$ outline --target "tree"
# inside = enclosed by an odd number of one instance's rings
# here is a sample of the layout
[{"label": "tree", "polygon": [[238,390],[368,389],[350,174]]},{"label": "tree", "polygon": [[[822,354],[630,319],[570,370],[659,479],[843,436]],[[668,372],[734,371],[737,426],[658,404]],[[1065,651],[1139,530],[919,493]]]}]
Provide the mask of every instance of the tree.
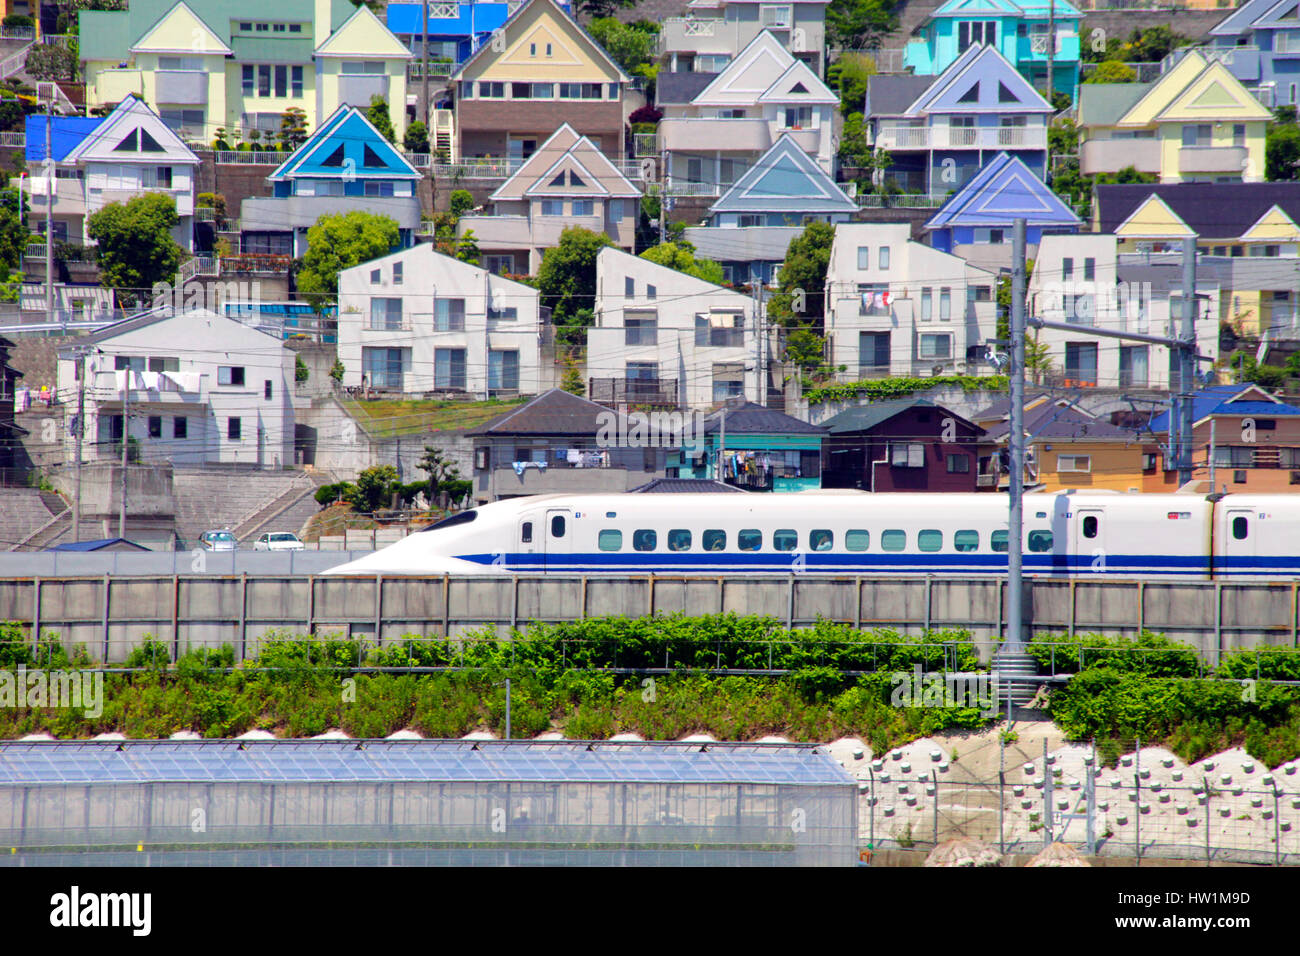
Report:
[{"label": "tree", "polygon": [[1116,60],[1108,60],[1099,64],[1082,83],[1131,83],[1137,81],[1137,72],[1126,63]]},{"label": "tree", "polygon": [[406,151],[419,154],[427,154],[429,150],[428,130],[425,123],[417,120],[411,123],[405,132],[403,145]]},{"label": "tree", "polygon": [[473,209],[475,205],[473,194],[469,190],[457,189],[450,194],[449,203],[451,214],[458,219],[466,213]]},{"label": "tree", "polygon": [[281,115],[281,124],[279,132],[279,141],[286,149],[295,150],[308,140],[308,131],[307,116],[304,110],[298,107],[290,107]]},{"label": "tree", "polygon": [[831,44],[857,50],[878,48],[882,38],[898,29],[898,18],[895,12],[898,0],[832,0],[827,8],[825,20],[827,39]]},{"label": "tree", "polygon": [[34,46],[27,56],[24,69],[28,75],[40,81],[75,80],[78,63],[74,53],[60,44],[45,44]]},{"label": "tree", "polygon": [[640,29],[635,25],[624,24],[612,16],[606,15],[592,20],[587,27],[589,33],[625,72],[632,74],[639,68],[654,63],[657,48],[656,33]]},{"label": "tree", "polygon": [[1293,181],[1300,177],[1300,125],[1293,121],[1271,124],[1266,134],[1265,145],[1265,173],[1267,181]]},{"label": "tree", "polygon": [[[565,340],[572,345],[580,335],[580,330],[590,324],[590,310],[596,294],[596,258],[601,249],[612,246],[612,242],[607,235],[575,226],[563,229],[557,246],[545,251],[538,273],[538,287],[541,293],[541,305],[552,309],[552,319],[558,330],[566,330]],[[580,310],[586,312],[585,316],[578,316]]]},{"label": "tree", "polygon": [[345,497],[357,512],[373,513],[391,505],[393,496],[399,484],[397,470],[393,465],[374,465],[361,472],[350,495]]},{"label": "tree", "polygon": [[377,94],[372,97],[366,115],[371,124],[391,143],[396,144],[396,134],[390,116],[388,105],[384,97]]},{"label": "tree", "polygon": [[441,449],[426,445],[416,468],[425,472],[428,477],[425,481],[419,483],[429,504],[445,509],[451,504],[458,503],[466,497],[472,489],[472,483],[461,476],[457,466],[453,460],[444,456]]},{"label": "tree", "polygon": [[834,226],[823,222],[811,222],[790,244],[781,270],[779,291],[771,298],[768,315],[777,323],[789,327],[806,327],[820,334],[824,313],[824,287],[835,230]]},{"label": "tree", "polygon": [[132,198],[125,203],[110,203],[87,219],[87,236],[97,243],[102,285],[116,291],[119,301],[125,305],[133,305],[140,299],[142,290],[150,290],[156,283],[172,280],[184,256],[183,252],[169,232],[179,223],[175,201],[169,194],[150,192]]},{"label": "tree", "polygon": [[317,312],[334,303],[337,295],[339,271],[387,254],[400,244],[400,232],[397,222],[390,217],[359,211],[322,215],[307,233],[308,248],[297,277],[298,289]]},{"label": "tree", "polygon": [[8,280],[11,272],[21,267],[21,262],[29,232],[23,224],[22,213],[27,206],[26,197],[13,187],[0,190],[0,281]]},{"label": "tree", "polygon": [[310,371],[303,359],[301,355],[295,355],[295,382],[300,384],[305,383],[310,379]]},{"label": "tree", "polygon": [[874,60],[868,54],[846,51],[827,70],[828,84],[838,91],[840,98],[840,111],[846,116],[864,109],[868,78],[877,72]]},{"label": "tree", "polygon": [[637,0],[577,0],[575,6],[576,10],[594,21],[595,19],[612,17],[617,10],[634,7]]},{"label": "tree", "polygon": [[345,375],[345,368],[341,360],[336,359],[329,372],[330,378],[337,383],[341,383]]},{"label": "tree", "polygon": [[695,277],[707,282],[720,285],[726,280],[721,265],[715,261],[695,256],[693,246],[686,242],[665,242],[650,248],[641,253],[640,257],[655,263]]}]

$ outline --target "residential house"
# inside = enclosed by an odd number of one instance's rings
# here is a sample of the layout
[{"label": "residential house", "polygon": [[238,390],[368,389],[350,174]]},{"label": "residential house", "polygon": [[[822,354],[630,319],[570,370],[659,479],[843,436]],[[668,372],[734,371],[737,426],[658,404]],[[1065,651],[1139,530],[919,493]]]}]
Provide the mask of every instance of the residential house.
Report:
[{"label": "residential house", "polygon": [[793,56],[807,64],[818,77],[825,73],[825,15],[829,0],[792,0],[786,3],[773,3],[768,0],[691,0],[686,6],[686,16],[664,18],[660,35],[660,55],[666,59],[668,71],[719,72],[763,30],[771,32]]},{"label": "residential house", "polygon": [[532,155],[561,126],[566,123],[610,157],[623,157],[625,124],[624,93],[631,79],[555,0],[526,0],[497,32],[495,41],[483,45],[455,71],[455,139],[459,153],[452,161],[474,158],[493,158],[519,164]]},{"label": "residential house", "polygon": [[369,121],[363,112],[354,106],[341,106],[311,136],[267,177],[274,194],[268,198],[254,197],[243,200],[240,216],[242,253],[301,257],[307,249],[307,231],[323,215],[359,211],[390,216],[399,226],[401,248],[412,245],[421,220],[421,208],[416,189],[422,175]]},{"label": "residential house", "polygon": [[[123,436],[137,444],[139,460],[189,465],[219,463],[278,469],[294,462],[294,353],[278,338],[203,309],[181,312],[160,309],[116,324],[76,340],[93,350],[85,362],[85,461],[120,458]],[[77,362],[72,347],[60,349],[56,376],[61,395],[78,392]],[[71,427],[64,429],[64,460],[70,464],[77,460]],[[123,415],[129,400],[130,422],[124,430]],[[75,414],[75,404],[66,404],[65,415]]]},{"label": "residential house", "polygon": [[[664,116],[659,125],[659,145],[665,166],[666,188],[670,196],[721,196],[785,133],[827,173],[832,173],[835,148],[833,124],[838,98],[805,63],[795,58],[770,31],[763,30],[718,74],[691,74],[681,84],[663,74],[669,95],[658,100]],[[679,102],[707,77],[708,81],[687,102]]]},{"label": "residential house", "polygon": [[957,257],[911,240],[909,224],[854,224],[837,226],[827,271],[825,325],[830,365],[846,367],[841,377],[851,381],[863,378],[951,374],[955,371],[976,372],[984,358],[986,342],[996,333],[995,290],[996,276]]},{"label": "residential house", "polygon": [[1114,173],[1130,166],[1142,173],[1158,174],[1162,183],[1260,183],[1265,179],[1265,129],[1273,115],[1220,62],[1210,61],[1194,50],[1152,83],[1083,84],[1078,103],[1079,161],[1082,174]]},{"label": "residential house", "polygon": [[[1043,237],[1027,291],[1031,316],[1079,326],[1078,334],[1049,328],[1030,333],[1033,341],[1046,347],[1054,375],[1072,387],[1169,388],[1178,382],[1177,354],[1165,345],[1100,337],[1087,331],[1093,329],[1182,338],[1182,257],[1119,257],[1115,235],[1083,234],[1075,236],[1050,235]],[[1198,268],[1196,334],[1198,353],[1218,357],[1222,281],[1216,268]]]},{"label": "residential house", "polygon": [[720,262],[728,281],[744,284],[755,282],[772,285],[791,241],[800,234],[808,222],[817,221],[833,223],[849,222],[858,206],[807,153],[802,150],[789,133],[782,133],[774,145],[711,206],[704,226],[686,228],[686,238],[701,256]]},{"label": "residential house", "polygon": [[628,443],[619,439],[627,434],[627,421],[606,407],[559,389],[550,389],[533,400],[468,433],[474,444],[473,495],[476,505],[534,494],[567,493],[624,493],[665,475],[664,464],[668,452],[664,447]]},{"label": "residential house", "polygon": [[[1218,385],[1200,390],[1193,395],[1192,481],[1203,481],[1210,492],[1288,493],[1300,490],[1300,408],[1283,402],[1255,384]],[[1144,476],[1143,491],[1166,492],[1177,489],[1178,473],[1167,453],[1171,412],[1165,411],[1150,420],[1147,451],[1148,468]]]},{"label": "residential house", "polygon": [[[1040,392],[1028,395],[1024,408],[1025,459],[1024,480],[1026,487],[1051,493],[1071,489],[1104,489],[1128,492],[1142,490],[1148,452],[1137,434],[1091,415],[1071,401]],[[1009,486],[1010,401],[1005,399],[975,414],[972,419],[986,431],[980,442],[980,458],[977,482],[979,488],[1000,492]]]},{"label": "residential house", "polygon": [[[389,3],[385,8],[386,26],[414,55],[412,78],[417,78],[419,64],[424,52],[427,6],[427,37],[431,76],[449,77],[456,69],[485,43],[494,31],[502,27],[519,3],[506,0],[451,0],[426,4],[408,3]],[[563,2],[562,7],[569,11],[570,5]]]},{"label": "residential house", "polygon": [[587,331],[587,369],[591,399],[615,406],[647,404],[687,408],[706,408],[727,399],[764,397],[765,384],[760,373],[759,322],[752,297],[608,247],[598,254],[595,326]]},{"label": "residential house", "polygon": [[339,272],[338,357],[345,369],[343,385],[407,394],[435,393],[449,397],[537,395],[556,384],[548,312],[540,308],[537,290],[436,252],[432,245],[422,244]]},{"label": "residential house", "polygon": [[976,43],[922,89],[917,77],[878,74],[868,79],[865,107],[868,144],[889,153],[892,163],[884,173],[884,182],[895,184],[905,192],[943,196],[966,185],[988,161],[1004,151],[1017,158],[1040,179],[1045,178],[1047,155],[1047,131],[1054,109],[996,48]]},{"label": "residential house", "polygon": [[61,118],[57,126],[52,126],[53,187],[46,171],[44,117],[28,117],[27,128],[31,137],[27,152],[32,174],[23,186],[30,199],[29,221],[44,232],[45,205],[52,192],[55,198],[52,212],[55,237],[79,246],[93,244],[86,232],[86,220],[107,205],[150,192],[162,192],[174,200],[179,223],[171,229],[172,238],[186,251],[194,248],[194,212],[196,192],[196,175],[200,160],[144,101],[129,95],[104,119]]},{"label": "residential house", "polygon": [[86,80],[87,107],[114,104],[134,93],[159,113],[166,123],[192,141],[211,142],[223,128],[229,138],[256,133],[269,139],[279,134],[282,114],[292,106],[303,110],[310,130],[343,105],[368,106],[374,94],[386,98],[398,137],[406,130],[406,73],[411,54],[363,4],[359,8],[347,0],[279,0],[272,6],[258,0],[134,0],[127,9],[107,11],[84,10],[79,13],[79,52]]},{"label": "residential house", "polygon": [[978,443],[984,429],[928,399],[906,398],[872,403],[849,408],[822,422],[828,432],[823,449],[824,470],[823,486],[829,488],[853,488],[876,492],[900,491],[975,492]]},{"label": "residential house", "polygon": [[537,274],[544,250],[557,246],[562,230],[576,225],[608,236],[618,248],[632,252],[642,192],[589,140],[564,123],[490,197],[493,206],[491,215],[463,215],[457,223],[461,237],[473,232],[484,265],[497,274]]},{"label": "residential house", "polygon": [[1192,49],[1208,59],[1218,58],[1232,74],[1267,106],[1300,104],[1296,89],[1300,81],[1300,16],[1296,4],[1267,0],[1246,0],[1207,32],[1205,45],[1194,48],[1182,48],[1173,50],[1162,65],[1167,69]]},{"label": "residential house", "polygon": [[29,431],[16,423],[15,415],[16,411],[15,402],[17,381],[24,374],[10,365],[10,350],[14,348],[14,341],[0,336],[0,484],[12,484],[25,477],[27,457],[22,440]]},{"label": "residential house", "polygon": [[1025,219],[1028,258],[1035,258],[1037,246],[1044,234],[1071,234],[1079,232],[1082,222],[1064,201],[1017,157],[1002,151],[986,164],[978,174],[949,199],[926,224],[932,246],[942,251],[951,252],[985,267],[1010,268],[1015,219]]},{"label": "residential house", "polygon": [[796,492],[821,488],[822,445],[826,430],[823,426],[810,424],[775,410],[742,399],[730,402],[704,419],[702,435],[668,460],[668,477],[714,479],[750,491]]},{"label": "residential house", "polygon": [[[922,20],[904,49],[903,66],[918,75],[937,75],[943,72],[972,47],[979,44],[994,48],[1037,88],[1047,91],[1049,62],[1051,69],[1050,89],[1076,97],[1080,76],[1080,11],[1065,0],[948,0]],[[1054,36],[1054,42],[1049,41],[1049,32]]]}]

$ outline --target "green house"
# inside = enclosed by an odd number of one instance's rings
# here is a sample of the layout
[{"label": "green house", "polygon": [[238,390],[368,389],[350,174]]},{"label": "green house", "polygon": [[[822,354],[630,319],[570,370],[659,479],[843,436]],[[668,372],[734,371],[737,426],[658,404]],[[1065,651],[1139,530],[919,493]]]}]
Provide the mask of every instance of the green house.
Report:
[{"label": "green house", "polygon": [[694,442],[685,442],[675,458],[670,453],[667,464],[669,477],[713,479],[750,491],[792,492],[821,488],[821,448],[826,429],[751,402],[726,405],[702,420],[702,430]]}]

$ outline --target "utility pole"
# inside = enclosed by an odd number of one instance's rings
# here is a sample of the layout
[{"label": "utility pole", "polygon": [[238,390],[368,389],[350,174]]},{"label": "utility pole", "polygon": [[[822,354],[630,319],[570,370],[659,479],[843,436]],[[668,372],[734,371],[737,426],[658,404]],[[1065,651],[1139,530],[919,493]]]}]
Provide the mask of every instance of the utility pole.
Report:
[{"label": "utility pole", "polygon": [[45,145],[46,210],[45,221],[45,308],[47,323],[53,323],[53,263],[52,212],[57,186],[52,149],[52,97],[46,105]]},{"label": "utility pole", "polygon": [[1183,239],[1182,288],[1183,322],[1180,338],[1183,343],[1178,353],[1180,411],[1178,428],[1179,440],[1177,455],[1180,488],[1193,478],[1192,447],[1194,424],[1193,400],[1195,387],[1196,335],[1195,323],[1197,306],[1196,295],[1196,270],[1197,238],[1193,236]]},{"label": "utility pole", "polygon": [[[1011,354],[1009,446],[1010,453],[1009,500],[1007,631],[1003,649],[1007,655],[1023,655],[1022,563],[1023,529],[1024,405],[1025,316],[1026,220],[1018,217],[1013,224],[1012,283],[1012,297],[1010,309],[1010,344]],[[1008,687],[1008,709],[1010,713],[1011,689]]]},{"label": "utility pole", "polygon": [[125,372],[125,386],[123,392],[123,417],[122,438],[119,527],[118,535],[121,539],[126,537],[128,451],[129,447],[130,392],[132,371],[128,366]]},{"label": "utility pole", "polygon": [[74,484],[72,530],[73,542],[80,541],[80,529],[82,482],[82,465],[85,404],[86,349],[79,346],[76,350],[78,389],[75,441]]},{"label": "utility pole", "polygon": [[758,384],[757,388],[758,392],[757,403],[766,407],[767,391],[767,377],[764,365],[764,328],[763,315],[764,289],[760,270],[756,277],[751,275],[753,281],[754,323],[756,334],[756,365]]},{"label": "utility pole", "polygon": [[1047,58],[1046,71],[1046,94],[1045,98],[1050,105],[1053,95],[1053,78],[1055,41],[1054,22],[1054,0],[1049,0],[1049,11],[1046,54]]},{"label": "utility pole", "polygon": [[1208,452],[1208,471],[1210,487],[1210,493],[1216,492],[1216,482],[1217,478],[1215,456],[1216,458],[1216,435],[1215,420],[1211,417],[1210,428],[1210,436]]},{"label": "utility pole", "polygon": [[422,0],[422,63],[421,67],[422,83],[422,97],[425,125],[428,132],[431,116],[429,89],[428,24],[429,0]]}]

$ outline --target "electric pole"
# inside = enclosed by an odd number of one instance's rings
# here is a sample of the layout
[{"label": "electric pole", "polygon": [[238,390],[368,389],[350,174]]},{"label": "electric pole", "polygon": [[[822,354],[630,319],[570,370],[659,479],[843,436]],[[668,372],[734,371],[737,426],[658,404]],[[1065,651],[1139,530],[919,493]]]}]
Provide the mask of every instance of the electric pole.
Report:
[{"label": "electric pole", "polygon": [[53,323],[53,263],[52,212],[57,186],[52,149],[52,114],[53,98],[51,94],[50,101],[46,104],[45,143],[46,212],[45,217],[45,305],[47,323]]},{"label": "electric pole", "polygon": [[1047,58],[1046,75],[1046,99],[1050,105],[1053,97],[1053,78],[1055,41],[1054,24],[1054,0],[1049,0],[1049,10],[1046,54]]},{"label": "electric pole", "polygon": [[1008,548],[1008,629],[1003,650],[1010,655],[1023,654],[1022,606],[1023,487],[1024,431],[1025,291],[1026,220],[1019,218],[1013,222],[1012,297],[1010,308],[1010,415],[1008,441],[1010,454]]},{"label": "electric pole", "polygon": [[127,492],[127,472],[128,466],[130,402],[131,377],[132,371],[128,364],[125,374],[125,386],[123,392],[123,410],[120,497],[119,531],[117,535],[121,538],[126,538]]},{"label": "electric pole", "polygon": [[767,378],[764,366],[764,328],[763,315],[764,289],[760,270],[756,276],[752,275],[754,308],[754,325],[756,333],[756,365],[758,381],[758,390],[757,403],[765,407],[767,403]]},{"label": "electric pole", "polygon": [[80,529],[82,482],[82,466],[85,402],[86,350],[79,346],[76,351],[78,388],[75,440],[74,485],[72,529],[72,535],[74,542],[80,541]]},{"label": "electric pole", "polygon": [[421,68],[422,82],[422,98],[424,113],[424,120],[427,133],[430,126],[429,72],[428,41],[428,22],[429,0],[422,0],[422,64]]},{"label": "electric pole", "polygon": [[1183,322],[1180,338],[1183,344],[1178,351],[1178,366],[1179,372],[1178,393],[1180,402],[1178,432],[1177,458],[1180,488],[1192,479],[1193,467],[1192,456],[1194,421],[1194,400],[1196,357],[1196,268],[1197,240],[1195,236],[1183,239],[1182,288]]}]

